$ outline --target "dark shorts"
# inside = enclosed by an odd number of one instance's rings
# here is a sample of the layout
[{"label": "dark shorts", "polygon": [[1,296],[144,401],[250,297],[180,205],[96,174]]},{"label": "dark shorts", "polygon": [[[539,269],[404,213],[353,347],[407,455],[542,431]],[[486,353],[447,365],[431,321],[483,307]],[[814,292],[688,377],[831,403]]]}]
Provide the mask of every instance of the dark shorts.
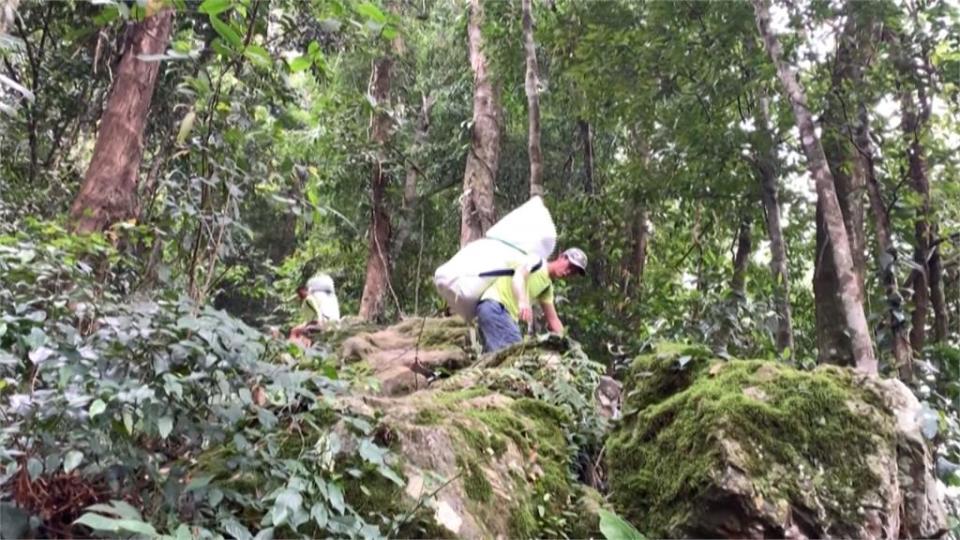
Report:
[{"label": "dark shorts", "polygon": [[491,300],[484,300],[479,303],[476,310],[478,324],[483,344],[483,352],[493,352],[504,348],[522,341],[522,337],[518,326],[501,303]]}]

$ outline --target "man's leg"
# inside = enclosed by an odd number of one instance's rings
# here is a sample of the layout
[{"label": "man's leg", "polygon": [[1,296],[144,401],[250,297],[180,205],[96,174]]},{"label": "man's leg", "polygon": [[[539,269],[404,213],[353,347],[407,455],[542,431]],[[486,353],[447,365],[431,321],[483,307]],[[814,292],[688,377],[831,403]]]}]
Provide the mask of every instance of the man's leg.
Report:
[{"label": "man's leg", "polygon": [[483,343],[483,352],[493,352],[522,341],[522,337],[519,328],[507,312],[503,305],[498,302],[487,300],[479,303],[477,307],[477,319]]}]

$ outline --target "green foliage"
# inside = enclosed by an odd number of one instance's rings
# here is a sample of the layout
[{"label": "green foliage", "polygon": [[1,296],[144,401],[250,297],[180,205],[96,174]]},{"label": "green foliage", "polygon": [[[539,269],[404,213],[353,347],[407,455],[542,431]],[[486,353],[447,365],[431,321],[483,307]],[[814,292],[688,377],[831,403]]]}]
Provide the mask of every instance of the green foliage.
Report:
[{"label": "green foliage", "polygon": [[[48,224],[35,223],[26,230],[0,237],[0,283],[3,311],[0,332],[0,395],[5,413],[0,444],[1,498],[12,498],[32,513],[51,513],[51,503],[24,490],[33,482],[61,483],[73,474],[97,492],[96,501],[114,501],[89,507],[59,507],[42,527],[81,525],[98,532],[152,534],[154,529],[174,531],[182,522],[206,532],[252,538],[250,531],[273,531],[286,537],[326,535],[373,538],[390,529],[392,515],[379,522],[367,522],[342,495],[346,484],[362,484],[378,477],[403,486],[390,453],[373,442],[374,420],[332,405],[345,384],[299,369],[283,343],[272,340],[225,313],[162,292],[129,295],[111,284],[122,283],[122,275],[103,270],[105,261],[122,268],[123,257],[97,236],[73,237]],[[136,501],[148,523],[124,501]],[[340,422],[348,429],[332,430]]]},{"label": "green foliage", "polygon": [[600,530],[606,540],[643,540],[645,537],[636,530],[632,525],[625,521],[616,514],[607,510],[599,509],[600,521]]}]

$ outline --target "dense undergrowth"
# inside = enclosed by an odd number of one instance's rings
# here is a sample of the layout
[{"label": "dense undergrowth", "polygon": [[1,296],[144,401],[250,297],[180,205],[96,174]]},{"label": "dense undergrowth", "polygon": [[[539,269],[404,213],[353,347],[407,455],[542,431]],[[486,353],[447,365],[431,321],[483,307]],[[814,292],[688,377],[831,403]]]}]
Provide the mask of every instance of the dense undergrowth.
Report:
[{"label": "dense undergrowth", "polygon": [[[171,534],[175,536],[252,538],[303,536],[380,537],[400,528],[403,516],[358,511],[367,492],[363,485],[384,481],[402,485],[389,451],[377,443],[376,420],[342,409],[332,399],[345,389],[345,383],[298,367],[301,353],[220,311],[198,306],[168,289],[136,292],[137,261],[126,259],[101,236],[77,238],[48,223],[33,223],[0,234],[0,422],[0,503],[3,513],[2,536],[102,534]],[[334,433],[325,428],[342,420],[350,432]]]}]

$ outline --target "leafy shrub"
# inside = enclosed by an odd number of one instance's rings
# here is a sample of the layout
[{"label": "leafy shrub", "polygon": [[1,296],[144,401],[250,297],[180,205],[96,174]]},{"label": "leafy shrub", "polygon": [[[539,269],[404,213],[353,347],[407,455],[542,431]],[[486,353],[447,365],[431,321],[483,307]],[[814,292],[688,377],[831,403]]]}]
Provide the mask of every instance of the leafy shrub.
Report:
[{"label": "leafy shrub", "polygon": [[376,422],[336,405],[343,383],[297,367],[299,353],[223,312],[197,306],[187,299],[170,294],[131,294],[135,281],[124,277],[122,268],[134,269],[138,261],[124,260],[102,236],[73,237],[54,225],[34,222],[17,232],[0,235],[0,510],[7,517],[2,536],[27,534],[76,535],[89,528],[96,534],[150,534],[165,530],[207,537],[227,535],[237,538],[258,538],[306,536],[377,537],[400,525],[394,515],[360,514],[346,491],[366,494],[365,482],[404,484],[392,467],[396,458],[375,442]]}]

